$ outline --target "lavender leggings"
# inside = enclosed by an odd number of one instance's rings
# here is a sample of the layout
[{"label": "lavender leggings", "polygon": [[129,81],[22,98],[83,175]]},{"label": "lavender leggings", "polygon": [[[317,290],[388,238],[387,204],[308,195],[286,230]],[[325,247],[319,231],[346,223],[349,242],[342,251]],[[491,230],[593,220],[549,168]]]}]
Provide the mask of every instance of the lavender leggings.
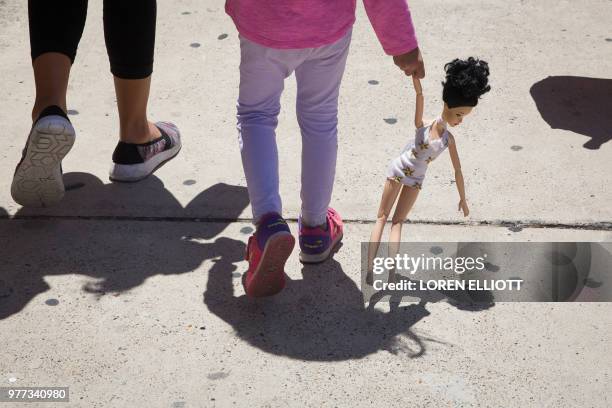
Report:
[{"label": "lavender leggings", "polygon": [[344,70],[351,37],[350,29],[344,37],[332,44],[316,48],[298,49],[274,49],[257,44],[241,36],[240,86],[237,110],[240,150],[255,222],[264,214],[271,212],[282,214],[282,205],[279,193],[278,155],[275,133],[280,106],[280,99],[284,86],[284,81],[294,70],[297,82],[297,97],[296,110],[302,138],[301,215],[305,224],[315,226],[325,223],[327,210],[332,195],[337,153],[337,118],[339,89]]}]

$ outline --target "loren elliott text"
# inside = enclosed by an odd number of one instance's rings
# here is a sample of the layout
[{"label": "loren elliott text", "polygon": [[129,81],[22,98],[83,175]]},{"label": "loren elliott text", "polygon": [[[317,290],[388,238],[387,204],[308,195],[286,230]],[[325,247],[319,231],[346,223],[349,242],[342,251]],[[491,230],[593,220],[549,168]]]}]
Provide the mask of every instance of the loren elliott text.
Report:
[{"label": "loren elliott text", "polygon": [[373,285],[375,290],[407,291],[422,290],[441,290],[448,291],[459,290],[482,291],[502,290],[521,291],[521,285],[523,281],[520,279],[494,280],[454,280],[436,280],[414,281],[404,280],[397,282],[385,282],[381,280],[374,280]]}]

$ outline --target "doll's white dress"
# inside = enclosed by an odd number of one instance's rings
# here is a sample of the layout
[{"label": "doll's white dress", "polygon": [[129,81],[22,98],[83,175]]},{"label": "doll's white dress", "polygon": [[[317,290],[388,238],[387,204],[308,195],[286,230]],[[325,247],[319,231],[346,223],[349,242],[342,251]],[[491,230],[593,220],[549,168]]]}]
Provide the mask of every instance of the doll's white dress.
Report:
[{"label": "doll's white dress", "polygon": [[[423,184],[428,164],[437,158],[448,146],[449,133],[445,126],[442,136],[432,141],[429,138],[430,130],[433,124],[416,129],[415,140],[406,145],[399,156],[392,160],[387,171],[387,177],[408,186],[421,189]],[[433,123],[443,123],[440,118]]]}]

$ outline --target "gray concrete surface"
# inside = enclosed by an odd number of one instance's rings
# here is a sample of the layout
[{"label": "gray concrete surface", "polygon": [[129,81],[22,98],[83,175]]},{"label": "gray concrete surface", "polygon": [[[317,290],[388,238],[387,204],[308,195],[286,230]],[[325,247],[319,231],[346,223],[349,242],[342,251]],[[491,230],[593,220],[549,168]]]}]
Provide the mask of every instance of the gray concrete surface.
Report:
[{"label": "gray concrete surface", "polygon": [[[242,259],[245,241],[252,230],[234,126],[234,108],[237,91],[238,40],[221,1],[159,1],[157,52],[150,111],[154,118],[176,121],[185,135],[182,155],[146,181],[133,185],[109,185],[107,173],[118,130],[113,89],[103,42],[100,4],[90,3],[88,21],[70,82],[69,109],[78,134],[76,146],[64,162],[68,192],[60,208],[24,211],[10,199],[9,184],[28,131],[33,92],[25,2],[0,0],[0,75],[2,79],[0,187],[0,386],[70,385],[72,407],[314,406],[521,407],[609,407],[612,403],[611,381],[612,364],[610,303],[560,304],[500,303],[483,311],[462,311],[444,302],[404,306],[400,313],[389,313],[385,305],[364,309],[359,290],[359,243],[367,239],[380,197],[386,165],[410,137],[414,102],[410,84],[382,53],[360,4],[340,105],[340,152],[333,204],[348,221],[345,243],[333,260],[319,267],[301,267],[294,252],[287,269],[292,282],[281,295],[266,301],[246,300],[239,280],[247,265]],[[427,65],[426,116],[438,114],[443,64],[453,58],[475,55],[491,62],[493,89],[465,124],[456,130],[472,214],[466,223],[455,210],[457,198],[449,161],[442,158],[434,164],[404,234],[407,240],[548,241],[611,241],[612,209],[609,183],[612,121],[604,111],[612,80],[612,34],[609,27],[610,1],[446,1],[410,2]],[[295,83],[290,78],[284,95],[279,130],[282,193],[287,217],[295,218],[299,209],[299,136],[294,113]]]}]

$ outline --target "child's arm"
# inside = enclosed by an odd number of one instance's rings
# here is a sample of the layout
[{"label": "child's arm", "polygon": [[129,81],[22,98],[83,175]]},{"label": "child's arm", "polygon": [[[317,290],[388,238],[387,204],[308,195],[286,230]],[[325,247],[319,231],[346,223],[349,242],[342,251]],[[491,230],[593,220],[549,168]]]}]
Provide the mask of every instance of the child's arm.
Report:
[{"label": "child's arm", "polygon": [[423,127],[423,118],[424,102],[424,98],[420,81],[416,76],[413,76],[413,84],[416,94],[415,122],[415,126],[417,129]]},{"label": "child's arm", "polygon": [[363,0],[366,11],[376,34],[385,52],[389,55],[394,56],[394,62],[408,75],[416,74],[420,78],[424,77],[424,70],[422,58],[419,49],[414,27],[408,5],[406,0]]},{"label": "child's arm", "polygon": [[455,174],[455,180],[456,184],[460,197],[460,201],[458,206],[458,210],[463,211],[465,217],[469,216],[469,208],[468,208],[465,196],[464,180],[462,174],[460,161],[457,150],[455,141],[453,136],[449,133],[448,143],[448,147],[452,163],[454,168]]}]

